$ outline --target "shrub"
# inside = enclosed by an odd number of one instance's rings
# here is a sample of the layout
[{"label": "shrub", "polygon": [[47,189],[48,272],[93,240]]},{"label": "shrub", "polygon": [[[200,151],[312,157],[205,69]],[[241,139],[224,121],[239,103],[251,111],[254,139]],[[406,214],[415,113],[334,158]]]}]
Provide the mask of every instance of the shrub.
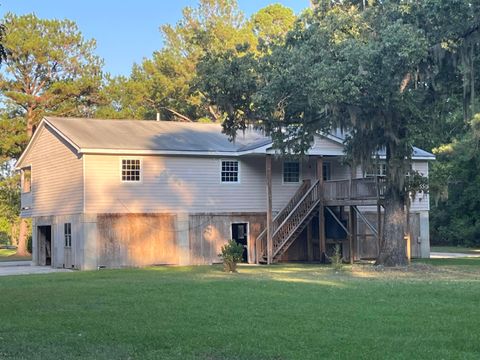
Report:
[{"label": "shrub", "polygon": [[239,244],[235,240],[231,240],[221,248],[221,254],[218,255],[223,259],[224,269],[225,272],[236,272],[237,264],[239,262],[242,260],[243,251],[244,251],[243,245]]},{"label": "shrub", "polygon": [[340,245],[337,243],[336,245],[335,243],[335,248],[334,253],[329,259],[331,262],[332,267],[337,271],[341,270],[343,266],[343,262],[344,260],[341,253]]},{"label": "shrub", "polygon": [[31,255],[32,253],[32,235],[30,234],[27,239],[27,250]]}]

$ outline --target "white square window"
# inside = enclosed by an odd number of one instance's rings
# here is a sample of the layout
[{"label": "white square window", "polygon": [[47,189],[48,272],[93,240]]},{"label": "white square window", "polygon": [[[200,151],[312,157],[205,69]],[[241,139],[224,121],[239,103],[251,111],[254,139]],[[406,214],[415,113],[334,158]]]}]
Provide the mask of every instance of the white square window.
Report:
[{"label": "white square window", "polygon": [[122,159],[122,167],[121,178],[123,182],[140,182],[141,180],[141,164],[140,159]]},{"label": "white square window", "polygon": [[286,183],[298,183],[300,180],[300,165],[299,161],[284,161],[283,166],[283,182]]},{"label": "white square window", "polygon": [[239,181],[239,162],[236,160],[222,160],[221,165],[221,182],[224,183],[238,183]]}]

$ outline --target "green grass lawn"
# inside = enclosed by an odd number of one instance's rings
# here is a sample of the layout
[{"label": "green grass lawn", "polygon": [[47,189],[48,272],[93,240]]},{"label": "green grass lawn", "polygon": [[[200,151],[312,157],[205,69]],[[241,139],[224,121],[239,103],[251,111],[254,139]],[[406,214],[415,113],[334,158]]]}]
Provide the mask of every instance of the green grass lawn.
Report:
[{"label": "green grass lawn", "polygon": [[16,256],[16,250],[8,249],[0,249],[0,262],[9,261],[29,260],[31,260],[31,256],[24,257],[22,256]]},{"label": "green grass lawn", "polygon": [[325,266],[305,265],[241,266],[238,274],[224,274],[219,266],[185,267],[161,267],[139,270],[107,270],[39,275],[0,277],[0,359],[257,359],[480,359],[480,259],[465,263],[456,262],[437,262],[430,260],[428,264],[416,262],[410,271],[375,271],[369,266],[346,267],[344,271],[336,272]]},{"label": "green grass lawn", "polygon": [[480,255],[480,249],[478,248],[472,248],[453,246],[431,246],[431,251],[434,252],[446,252],[461,253],[472,254],[476,254]]}]

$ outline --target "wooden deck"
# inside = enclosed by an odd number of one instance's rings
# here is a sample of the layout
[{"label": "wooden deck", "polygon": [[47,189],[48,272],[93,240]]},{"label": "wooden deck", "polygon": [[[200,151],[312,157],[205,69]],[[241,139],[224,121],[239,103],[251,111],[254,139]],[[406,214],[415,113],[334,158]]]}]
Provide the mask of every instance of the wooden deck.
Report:
[{"label": "wooden deck", "polygon": [[364,178],[341,180],[324,181],[323,186],[323,200],[325,206],[365,206],[376,205],[384,199],[385,187],[385,179],[382,177],[372,177],[370,178]]},{"label": "wooden deck", "polygon": [[[385,190],[385,181],[384,177],[355,178],[344,180],[322,181],[323,175],[321,171],[317,176],[317,180],[312,184],[310,180],[305,180],[285,207],[273,218],[271,214],[271,181],[267,181],[268,204],[267,217],[267,227],[259,235],[256,240],[256,263],[262,262],[271,263],[277,261],[285,253],[302,231],[311,221],[314,216],[319,216],[319,229],[320,261],[324,261],[326,248],[325,223],[324,212],[328,211],[336,218],[330,207],[349,207],[349,228],[344,228],[348,235],[350,254],[353,254],[353,242],[356,235],[356,217],[353,213],[357,213],[359,218],[370,224],[358,210],[358,206],[376,206],[379,215],[379,207],[384,198]],[[271,167],[267,159],[267,179],[271,179]],[[322,169],[322,163],[320,159],[316,169]],[[339,224],[343,226],[342,222],[336,219]],[[311,230],[309,238],[311,243]]]}]

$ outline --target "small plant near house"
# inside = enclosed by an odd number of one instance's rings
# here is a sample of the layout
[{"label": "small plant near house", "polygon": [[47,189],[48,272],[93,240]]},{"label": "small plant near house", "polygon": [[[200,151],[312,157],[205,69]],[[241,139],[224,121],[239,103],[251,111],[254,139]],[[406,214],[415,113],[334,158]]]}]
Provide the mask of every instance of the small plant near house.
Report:
[{"label": "small plant near house", "polygon": [[343,259],[340,247],[340,244],[335,244],[335,247],[333,255],[329,258],[332,266],[335,271],[339,271],[342,270],[343,266],[343,263],[344,259]]},{"label": "small plant near house", "polygon": [[221,254],[218,255],[223,259],[224,269],[225,272],[237,272],[236,267],[237,269],[237,263],[242,260],[243,250],[244,250],[242,245],[233,240],[231,240],[221,248]]}]

